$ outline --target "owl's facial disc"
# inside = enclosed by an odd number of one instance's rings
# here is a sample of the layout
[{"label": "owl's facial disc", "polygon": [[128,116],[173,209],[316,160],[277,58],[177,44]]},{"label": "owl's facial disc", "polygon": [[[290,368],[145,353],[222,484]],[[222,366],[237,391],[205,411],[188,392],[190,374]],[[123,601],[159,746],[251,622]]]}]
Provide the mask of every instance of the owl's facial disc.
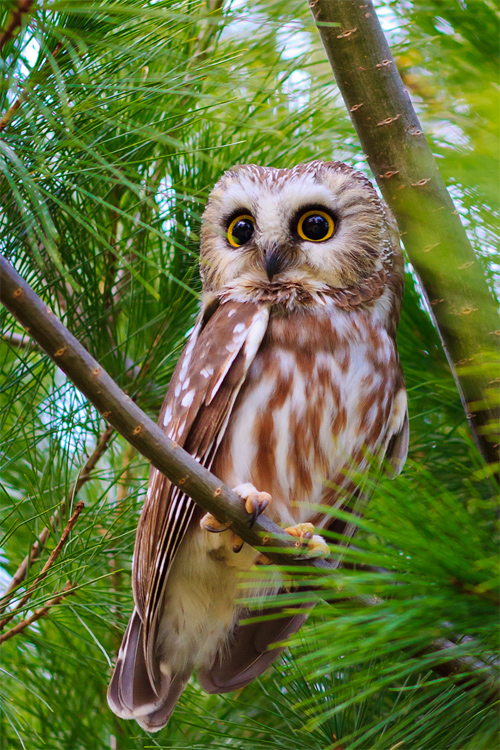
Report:
[{"label": "owl's facial disc", "polygon": [[387,233],[387,220],[381,202],[367,179],[345,165],[334,162],[311,162],[289,170],[260,167],[252,165],[237,167],[225,173],[212,192],[203,217],[201,237],[201,271],[205,290],[217,293],[227,288],[264,289],[292,283],[306,290],[351,288],[367,279],[382,266],[382,257],[392,242]]}]

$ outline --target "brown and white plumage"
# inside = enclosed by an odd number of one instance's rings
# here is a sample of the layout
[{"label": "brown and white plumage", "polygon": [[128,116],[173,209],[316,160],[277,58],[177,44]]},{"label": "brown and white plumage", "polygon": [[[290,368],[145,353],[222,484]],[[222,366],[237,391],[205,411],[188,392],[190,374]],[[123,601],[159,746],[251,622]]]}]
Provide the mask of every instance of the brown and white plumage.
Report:
[{"label": "brown and white plumage", "polygon": [[[402,469],[408,447],[406,396],[395,340],[403,289],[402,254],[387,212],[366,177],[340,163],[311,162],[286,171],[248,165],[228,171],[213,189],[203,217],[200,263],[204,289],[202,312],[176,368],[158,421],[167,434],[231,487],[250,485],[273,496],[265,512],[284,527],[311,521],[317,528],[325,527],[332,518],[310,507],[323,504],[345,508],[358,488],[353,477],[367,471],[374,457],[386,460],[394,476]],[[235,552],[230,532],[212,533],[200,525],[201,513],[193,502],[153,468],[136,540],[133,571],[135,609],[126,632],[108,694],[109,705],[122,718],[134,718],[151,732],[164,727],[191,673],[197,668],[199,682],[208,692],[223,692],[241,687],[263,672],[281,651],[268,648],[297,631],[308,611],[249,625],[237,625],[246,613],[236,602],[238,598],[238,571],[250,569],[258,554],[247,545]],[[322,242],[298,235],[298,223],[307,211],[332,217],[334,233]],[[228,240],[228,228],[239,216],[246,217],[246,241],[235,247]],[[277,579],[269,590],[278,591],[281,582]]]}]

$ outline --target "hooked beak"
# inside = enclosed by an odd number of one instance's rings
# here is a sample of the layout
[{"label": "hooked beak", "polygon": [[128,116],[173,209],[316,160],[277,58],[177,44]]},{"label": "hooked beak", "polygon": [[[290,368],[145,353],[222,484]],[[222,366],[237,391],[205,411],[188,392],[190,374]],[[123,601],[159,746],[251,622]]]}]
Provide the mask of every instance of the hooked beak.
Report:
[{"label": "hooked beak", "polygon": [[264,251],[265,262],[264,263],[265,270],[269,281],[272,281],[273,277],[283,271],[287,265],[284,254],[276,247],[271,247]]}]

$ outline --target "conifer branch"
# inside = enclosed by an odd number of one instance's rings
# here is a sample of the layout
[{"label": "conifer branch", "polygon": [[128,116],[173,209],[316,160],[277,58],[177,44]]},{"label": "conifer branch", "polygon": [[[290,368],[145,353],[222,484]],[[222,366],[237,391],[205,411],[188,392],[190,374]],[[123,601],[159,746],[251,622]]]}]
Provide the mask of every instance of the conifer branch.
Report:
[{"label": "conifer branch", "polygon": [[0,599],[0,614],[4,611],[12,598],[15,591],[25,578],[31,565],[38,559],[51,531],[55,529],[61,517],[63,517],[67,508],[83,486],[91,477],[92,472],[109,445],[109,442],[114,431],[112,427],[108,426],[99,437],[96,447],[85,463],[77,479],[71,486],[68,493],[49,520],[48,526],[44,527],[27,555],[17,569],[9,585]]},{"label": "conifer branch", "polygon": [[0,622],[0,631],[18,614],[27,603],[41,582],[47,575],[50,569],[62,550],[80,514],[84,507],[84,501],[79,501],[76,506],[75,510],[62,533],[60,539],[40,572],[32,584],[13,610],[5,617]]},{"label": "conifer branch", "polygon": [[[22,92],[0,120],[0,133],[9,125],[16,113],[27,99],[30,92],[40,81],[50,64],[50,60],[46,60],[39,72],[31,83],[29,88],[29,81],[25,82],[24,90]],[[62,43],[59,41],[51,54],[54,59],[62,47]]]},{"label": "conifer branch", "polygon": [[[111,425],[160,471],[197,502],[201,508],[227,523],[234,532],[252,546],[265,548],[267,557],[279,564],[290,564],[290,553],[299,554],[295,542],[285,538],[282,530],[267,517],[261,516],[251,529],[240,498],[223,484],[188,453],[169,438],[118,386],[108,374],[17,273],[7,260],[0,254],[0,300],[17,319],[29,334],[81,391]],[[329,570],[339,565],[321,560],[309,560],[302,555],[296,564],[320,569]]]},{"label": "conifer branch", "polygon": [[[309,559],[300,552],[299,543],[287,535],[265,515],[261,515],[251,529],[241,499],[188,453],[168,437],[120,388],[19,275],[4,257],[0,254],[0,300],[38,344],[65,373],[116,430],[176,486],[182,488],[204,511],[209,512],[250,545],[264,551],[267,558],[274,563],[300,569],[306,573],[329,573],[329,586],[332,581],[331,574],[340,566],[340,557],[335,560]],[[487,699],[491,699],[493,681],[498,695],[498,684],[491,672],[467,663],[466,671],[474,674],[474,680],[485,684]],[[447,659],[448,674],[464,673],[464,661]],[[360,598],[356,600],[361,606],[370,606],[374,601]],[[438,659],[429,664],[430,668],[441,665],[444,659]],[[432,654],[442,649],[433,643],[430,647]],[[319,574],[314,586],[321,586],[322,582]],[[8,631],[0,640],[5,639],[13,631]]]},{"label": "conifer branch", "polygon": [[447,357],[476,443],[493,472],[498,471],[499,449],[498,429],[500,418],[497,393],[499,327],[495,304],[480,263],[476,257],[445,185],[392,56],[371,0],[308,0],[337,82],[367,158],[384,198],[395,216],[408,257],[418,274]]},{"label": "conifer branch", "polygon": [[5,633],[0,636],[0,643],[3,643],[24,630],[31,624],[47,614],[52,607],[60,603],[72,590],[72,584],[68,581],[61,592],[53,598],[43,607],[33,612],[32,615],[16,625]]},{"label": "conifer branch", "polygon": [[4,31],[0,34],[0,50],[2,50],[5,44],[14,37],[14,34],[17,28],[21,26],[23,21],[23,15],[29,13],[33,4],[33,0],[18,0],[17,7],[13,12],[9,23]]}]

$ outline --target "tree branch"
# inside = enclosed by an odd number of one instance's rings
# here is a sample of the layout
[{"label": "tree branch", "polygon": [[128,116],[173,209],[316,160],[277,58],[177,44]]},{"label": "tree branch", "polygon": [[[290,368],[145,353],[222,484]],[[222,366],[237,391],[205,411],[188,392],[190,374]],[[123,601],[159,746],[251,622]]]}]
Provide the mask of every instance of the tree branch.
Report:
[{"label": "tree branch", "polygon": [[418,274],[426,295],[476,443],[486,460],[498,470],[499,444],[497,433],[500,416],[496,395],[498,324],[495,304],[480,264],[476,257],[440,174],[406,90],[398,72],[371,0],[360,3],[349,0],[308,0],[339,87],[370,165],[384,198],[395,215],[408,256]]},{"label": "tree branch", "polygon": [[0,51],[8,41],[13,38],[15,30],[22,25],[23,18],[23,14],[29,13],[33,4],[33,0],[18,0],[17,9],[13,12],[9,23],[5,30],[0,34]]},{"label": "tree branch", "polygon": [[[187,452],[167,437],[163,431],[125,394],[99,364],[73,336],[18,274],[6,259],[0,255],[0,301],[4,304],[39,345],[67,375],[97,409],[105,419],[160,471],[195,500],[202,509],[229,523],[233,531],[251,545],[266,548],[266,555],[277,564],[290,563],[290,553],[298,554],[294,541],[285,538],[281,529],[264,515],[249,529],[247,516],[239,497],[222,483]],[[303,556],[296,563],[319,569],[331,570],[339,565],[321,560],[309,560]]]},{"label": "tree branch", "polygon": [[48,526],[43,528],[38,538],[34,543],[30,551],[16,571],[9,585],[0,599],[0,613],[2,613],[12,598],[13,593],[25,578],[30,567],[38,558],[47,540],[51,530],[55,528],[61,516],[64,516],[66,508],[78,493],[83,485],[90,479],[91,473],[107,448],[114,429],[109,425],[100,436],[96,447],[84,465],[76,481],[71,486],[67,496],[62,501],[59,507],[50,518]]},{"label": "tree branch", "polygon": [[37,610],[28,618],[24,620],[0,636],[0,644],[16,635],[22,631],[34,622],[47,614],[50,608],[58,604],[71,592],[72,584],[68,581],[62,591],[62,592],[52,599],[43,607]]},{"label": "tree branch", "polygon": [[80,514],[84,507],[83,501],[79,501],[76,505],[75,510],[62,533],[59,541],[40,572],[33,583],[12,612],[11,612],[0,621],[0,631],[14,618],[27,603],[36,589],[38,585],[47,575],[49,570],[61,552]]},{"label": "tree branch", "polygon": [[[309,559],[301,554],[299,544],[263,514],[250,529],[247,516],[240,498],[183,449],[167,437],[163,431],[130,399],[57,318],[13,268],[4,257],[0,254],[0,269],[2,282],[0,286],[0,300],[38,343],[115,429],[175,485],[191,496],[203,510],[212,514],[251,546],[261,549],[272,562],[300,569],[306,573],[328,573],[331,586],[331,574],[339,567],[340,557],[335,560]],[[474,680],[486,684],[488,700],[491,695],[491,684],[494,679],[489,671],[485,678],[482,668],[476,670],[468,663],[458,660],[447,670],[451,674],[474,672]],[[370,606],[371,600],[361,599],[357,602],[363,606]],[[430,648],[433,654],[439,647],[432,644]],[[322,585],[319,575],[315,585]]]},{"label": "tree branch", "polygon": [[2,340],[6,342],[10,347],[15,348],[22,350],[33,349],[35,346],[33,340],[24,334],[20,334],[15,332],[11,332],[2,334]]},{"label": "tree branch", "polygon": [[[50,63],[49,60],[46,60],[39,72],[35,77],[30,88],[28,88],[28,82],[25,82],[25,86],[22,92],[0,120],[0,133],[8,126],[16,113],[27,99],[30,92],[40,82],[39,80],[47,69]],[[51,54],[54,59],[62,47],[62,43],[59,41]]]}]

